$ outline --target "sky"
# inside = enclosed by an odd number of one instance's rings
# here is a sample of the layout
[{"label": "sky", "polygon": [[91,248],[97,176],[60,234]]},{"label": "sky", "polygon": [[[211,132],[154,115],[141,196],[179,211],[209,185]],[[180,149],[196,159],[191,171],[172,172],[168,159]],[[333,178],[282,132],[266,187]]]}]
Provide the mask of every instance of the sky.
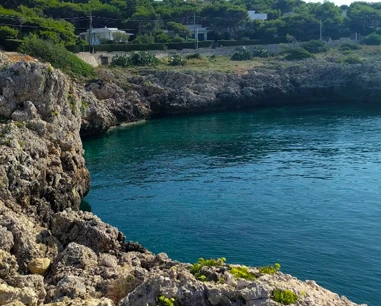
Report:
[{"label": "sky", "polygon": [[[352,0],[331,0],[332,3],[333,1],[336,5],[340,5],[339,6],[344,4],[349,5],[353,2],[356,2]],[[309,2],[323,2],[323,0],[319,1],[320,0],[306,0]],[[361,0],[361,1],[366,2],[381,2],[381,1],[374,0],[374,1]]]}]

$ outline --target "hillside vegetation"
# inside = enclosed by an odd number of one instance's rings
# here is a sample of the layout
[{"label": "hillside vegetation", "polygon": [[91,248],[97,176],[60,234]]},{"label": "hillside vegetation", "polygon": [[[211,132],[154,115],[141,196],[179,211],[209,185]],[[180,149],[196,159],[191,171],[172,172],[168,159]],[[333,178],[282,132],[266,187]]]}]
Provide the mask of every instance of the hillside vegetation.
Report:
[{"label": "hillside vegetation", "polygon": [[[233,39],[239,40],[283,37],[290,35],[300,42],[320,38],[320,20],[321,22],[323,37],[333,39],[355,33],[365,36],[372,35],[365,41],[371,44],[381,44],[381,30],[377,29],[381,24],[381,3],[373,3],[355,2],[348,6],[337,6],[331,2],[317,3],[307,3],[300,0],[252,0],[212,1],[207,4],[198,1],[164,0],[160,2],[148,0],[3,0],[0,7],[0,40],[11,39],[20,39],[32,33],[43,39],[67,45],[86,43],[77,38],[76,34],[87,30],[89,26],[90,13],[93,17],[93,27],[117,27],[136,34],[134,43],[158,43],[181,42],[192,35],[188,28],[183,25],[195,22],[209,28],[208,39],[226,40]],[[268,13],[268,21],[249,21],[247,10],[255,10],[259,13]],[[169,30],[173,34],[169,35],[164,30]],[[122,37],[119,42],[123,42]]]}]

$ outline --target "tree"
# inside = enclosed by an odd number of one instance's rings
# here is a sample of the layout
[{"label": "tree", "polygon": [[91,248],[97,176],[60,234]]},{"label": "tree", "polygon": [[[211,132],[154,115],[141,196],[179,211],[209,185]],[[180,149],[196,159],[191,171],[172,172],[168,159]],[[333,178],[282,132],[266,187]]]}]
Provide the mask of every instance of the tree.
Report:
[{"label": "tree", "polygon": [[129,35],[125,33],[121,32],[115,32],[117,33],[113,33],[113,38],[114,42],[119,43],[124,43],[128,41],[129,37]]},{"label": "tree", "polygon": [[16,29],[11,28],[8,26],[0,26],[0,41],[3,41],[7,39],[16,39],[18,36],[18,30]]},{"label": "tree", "polygon": [[184,38],[189,37],[191,36],[191,32],[188,27],[182,24],[175,22],[168,22],[167,25],[168,30],[174,31],[174,33],[179,35],[179,36]]},{"label": "tree", "polygon": [[352,30],[361,34],[368,34],[381,25],[381,12],[364,3],[352,3],[348,11],[349,26]]}]

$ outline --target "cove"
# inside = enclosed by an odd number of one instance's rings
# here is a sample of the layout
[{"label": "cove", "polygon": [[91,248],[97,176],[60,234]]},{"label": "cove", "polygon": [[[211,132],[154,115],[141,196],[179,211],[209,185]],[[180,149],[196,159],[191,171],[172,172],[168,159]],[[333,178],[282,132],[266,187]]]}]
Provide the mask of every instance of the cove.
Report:
[{"label": "cove", "polygon": [[256,266],[281,263],[283,272],[291,274],[301,279],[312,279],[328,289],[344,295],[356,302],[367,303],[371,306],[381,305],[381,297],[378,292],[381,279],[379,260],[381,252],[381,137],[381,107],[370,105],[349,105],[340,105],[274,108],[152,120],[144,124],[114,130],[102,138],[84,140],[86,164],[91,174],[91,191],[85,199],[91,206],[93,213],[121,230],[129,240],[137,241],[153,252],[166,252],[172,259],[194,262],[200,257],[226,257],[228,262]]}]

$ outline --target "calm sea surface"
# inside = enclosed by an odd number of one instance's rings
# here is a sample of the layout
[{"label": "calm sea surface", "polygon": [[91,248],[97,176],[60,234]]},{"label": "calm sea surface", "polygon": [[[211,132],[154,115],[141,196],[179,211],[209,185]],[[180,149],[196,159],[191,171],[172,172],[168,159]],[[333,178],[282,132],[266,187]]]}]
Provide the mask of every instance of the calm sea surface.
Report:
[{"label": "calm sea surface", "polygon": [[250,265],[266,265],[280,262],[283,271],[303,279],[313,279],[323,286],[355,301],[377,306],[381,305],[381,183],[381,107],[357,106],[278,108],[156,120],[140,125],[114,130],[105,137],[84,141],[86,159],[91,175],[92,190],[85,199],[91,206],[93,212],[107,222],[117,227],[131,240],[137,241],[154,252],[167,252],[172,259],[194,262],[200,257],[226,257],[228,262]]}]

